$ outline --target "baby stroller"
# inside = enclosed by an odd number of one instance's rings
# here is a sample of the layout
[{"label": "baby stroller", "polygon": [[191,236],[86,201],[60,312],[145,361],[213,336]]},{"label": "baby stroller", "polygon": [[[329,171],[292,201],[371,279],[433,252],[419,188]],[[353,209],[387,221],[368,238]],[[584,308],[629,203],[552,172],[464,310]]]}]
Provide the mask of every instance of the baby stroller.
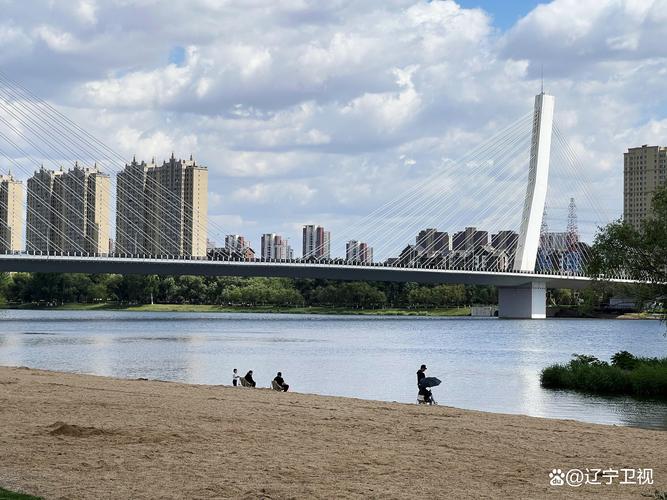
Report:
[{"label": "baby stroller", "polygon": [[417,404],[423,404],[438,405],[434,398],[429,388],[439,385],[441,381],[435,377],[424,377],[419,383],[419,391],[417,399]]}]

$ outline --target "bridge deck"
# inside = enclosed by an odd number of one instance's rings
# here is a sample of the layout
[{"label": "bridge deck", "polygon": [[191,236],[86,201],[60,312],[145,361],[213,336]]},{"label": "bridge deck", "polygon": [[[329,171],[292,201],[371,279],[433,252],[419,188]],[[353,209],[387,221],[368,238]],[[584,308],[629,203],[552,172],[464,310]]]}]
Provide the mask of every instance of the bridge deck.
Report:
[{"label": "bridge deck", "polygon": [[591,283],[591,278],[583,276],[553,275],[518,272],[503,272],[410,268],[360,265],[326,264],[295,262],[254,262],[190,260],[61,256],[40,256],[20,254],[0,256],[0,272],[48,272],[183,275],[261,277],[274,277],[405,282],[484,285],[516,287],[537,281],[545,283],[548,288],[582,288]]}]

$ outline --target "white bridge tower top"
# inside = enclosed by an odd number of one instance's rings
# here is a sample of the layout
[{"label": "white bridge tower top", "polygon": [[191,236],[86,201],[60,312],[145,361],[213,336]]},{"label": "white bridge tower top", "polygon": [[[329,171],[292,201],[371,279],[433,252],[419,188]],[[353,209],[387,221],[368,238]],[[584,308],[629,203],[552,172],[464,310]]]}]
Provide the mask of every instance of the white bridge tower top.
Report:
[{"label": "white bridge tower top", "polygon": [[528,183],[514,265],[514,271],[521,271],[534,272],[535,268],[540,236],[540,231],[544,210],[547,190],[555,98],[543,92],[535,97]]}]

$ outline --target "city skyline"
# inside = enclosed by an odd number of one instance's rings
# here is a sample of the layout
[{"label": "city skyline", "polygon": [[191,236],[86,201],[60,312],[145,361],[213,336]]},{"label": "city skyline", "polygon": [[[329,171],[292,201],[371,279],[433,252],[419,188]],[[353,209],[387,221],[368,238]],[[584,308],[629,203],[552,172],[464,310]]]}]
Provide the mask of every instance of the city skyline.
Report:
[{"label": "city skyline", "polygon": [[[148,163],[133,158],[116,176],[115,213],[111,213],[112,178],[97,167],[83,167],[76,162],[70,170],[51,170],[40,167],[27,181],[27,200],[23,201],[22,182],[11,175],[1,176],[0,193],[4,208],[8,206],[8,185],[15,187],[13,212],[6,210],[0,216],[14,218],[14,225],[26,231],[25,248],[38,252],[126,253],[155,255],[162,253],[158,248],[163,242],[146,243],[145,239],[155,232],[165,232],[160,227],[168,228],[174,222],[165,218],[166,209],[174,210],[180,197],[180,210],[191,210],[195,215],[180,215],[181,223],[189,218],[192,225],[190,235],[198,233],[201,241],[189,250],[182,245],[168,254],[176,255],[208,256],[212,258],[273,259],[296,259],[289,237],[276,233],[265,233],[259,236],[259,245],[255,247],[251,238],[237,234],[225,234],[224,247],[219,246],[197,227],[205,227],[206,215],[192,210],[192,200],[197,199],[193,171],[206,174],[208,168],[197,164],[190,154],[190,160],[176,159],[173,153],[170,158],[157,165],[154,158]],[[420,230],[415,239],[415,248],[422,248],[417,254],[411,253],[410,246],[383,257],[379,261],[406,261],[413,263],[419,254],[430,258],[439,252],[466,251],[486,247],[511,254],[515,251],[518,234],[516,230],[497,228],[491,231],[468,226],[464,228],[448,228],[449,232],[431,228]],[[331,254],[332,233],[318,224],[304,224],[302,228],[302,251],[299,258],[321,260],[344,258],[348,262],[373,263],[373,248],[371,243],[357,240],[346,240],[343,254]],[[70,220],[79,218],[84,225],[87,219],[85,202],[88,177],[104,180],[93,198],[101,201],[93,206],[95,226],[94,237],[84,228],[80,230]],[[566,238],[567,232],[550,232],[544,222],[542,239],[551,248],[559,248],[555,240]],[[74,213],[75,198],[80,190],[83,204],[81,217]],[[165,195],[177,197],[169,200],[158,211],[155,199]],[[2,250],[21,250],[20,244],[14,243]],[[66,182],[75,173],[83,179]],[[172,235],[176,241],[183,241],[183,228],[180,236]],[[206,175],[199,182],[200,189],[206,184]],[[25,204],[25,221],[16,215],[22,213]],[[206,207],[206,195],[199,201]],[[139,241],[139,250],[130,248]],[[115,219],[115,233],[110,232]],[[45,241],[47,233],[52,241]]]},{"label": "city skyline", "polygon": [[[172,2],[162,10],[166,19],[179,19],[179,35],[159,24],[147,29],[129,22],[144,10],[138,6],[90,2],[87,11],[72,5],[43,4],[33,9],[49,16],[38,20],[11,3],[6,6],[9,51],[3,51],[2,62],[6,71],[130,159],[134,152],[161,160],[169,150],[184,155],[192,151],[210,169],[210,217],[232,235],[278,232],[298,243],[302,224],[317,220],[336,234],[430,172],[441,169],[475,143],[504,125],[504,117],[517,116],[530,107],[530,98],[539,88],[542,65],[546,89],[559,96],[558,114],[564,131],[592,179],[591,190],[612,219],[622,215],[623,167],[620,158],[626,147],[663,143],[666,127],[664,85],[658,73],[666,53],[655,28],[661,15],[657,5],[620,2],[520,2],[508,10],[491,2],[429,2],[397,1],[381,5],[359,2],[352,6],[308,3],[289,7],[269,2],[245,7],[256,26],[248,26],[238,9],[217,10],[209,4],[190,10],[185,2]],[[572,15],[588,20],[570,40],[562,31]],[[567,217],[565,201],[549,210],[551,226]],[[207,29],[206,18],[217,18],[227,29],[216,32]],[[587,199],[580,193],[555,193],[556,200]],[[594,227],[582,206],[582,232],[590,233]],[[264,47],[255,30],[270,35],[275,44]],[[30,69],[21,62],[27,59],[35,63]],[[93,59],[89,45],[98,48]]]}]

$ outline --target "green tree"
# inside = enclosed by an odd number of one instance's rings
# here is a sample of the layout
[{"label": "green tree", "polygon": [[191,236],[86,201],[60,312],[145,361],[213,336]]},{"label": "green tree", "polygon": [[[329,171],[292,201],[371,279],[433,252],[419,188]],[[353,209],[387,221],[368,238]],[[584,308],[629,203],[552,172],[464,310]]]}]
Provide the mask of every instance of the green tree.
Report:
[{"label": "green tree", "polygon": [[178,290],[178,302],[182,303],[199,304],[206,300],[206,284],[204,280],[201,276],[181,276],[175,280]]},{"label": "green tree", "polygon": [[482,304],[486,305],[493,304],[497,304],[497,292],[496,288],[492,286],[474,285],[465,286],[466,294],[466,302],[469,304]]},{"label": "green tree", "polygon": [[573,295],[572,290],[568,289],[553,289],[549,291],[550,300],[552,304],[558,306],[566,306],[574,304],[574,299]]},{"label": "green tree", "polygon": [[[667,185],[655,192],[652,203],[652,214],[636,228],[621,220],[616,221],[602,228],[596,235],[588,268],[590,275],[604,280],[617,277],[624,277],[640,281],[650,286],[652,300],[660,304],[664,312],[667,299]],[[640,287],[643,293],[646,294],[646,287]]]},{"label": "green tree", "polygon": [[139,275],[124,275],[118,280],[113,280],[112,284],[113,288],[111,291],[118,301],[127,303],[140,304],[150,303],[150,295],[151,291],[150,282],[150,277]]},{"label": "green tree", "polygon": [[12,281],[9,273],[0,273],[0,304],[5,304],[8,300],[9,291]]}]

